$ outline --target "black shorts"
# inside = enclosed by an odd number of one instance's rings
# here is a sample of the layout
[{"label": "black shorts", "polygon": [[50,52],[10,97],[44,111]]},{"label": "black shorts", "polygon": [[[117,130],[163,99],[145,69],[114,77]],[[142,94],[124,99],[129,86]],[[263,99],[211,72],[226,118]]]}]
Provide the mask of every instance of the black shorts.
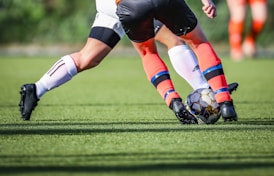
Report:
[{"label": "black shorts", "polygon": [[121,22],[126,33],[131,40],[137,42],[142,42],[154,37],[155,36],[154,25],[154,18],[160,21],[168,27],[174,34],[179,36],[184,35],[192,30],[196,27],[197,23],[197,19],[194,14],[185,2],[184,0],[123,0],[118,4],[116,12]]}]

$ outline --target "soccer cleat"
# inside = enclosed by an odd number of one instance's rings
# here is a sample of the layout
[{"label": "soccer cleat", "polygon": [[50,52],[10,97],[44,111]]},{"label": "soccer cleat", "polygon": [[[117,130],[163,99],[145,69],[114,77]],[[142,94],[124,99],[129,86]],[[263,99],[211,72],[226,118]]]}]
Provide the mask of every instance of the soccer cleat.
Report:
[{"label": "soccer cleat", "polygon": [[21,86],[21,92],[20,90],[21,98],[21,99],[19,103],[19,109],[21,113],[21,116],[23,120],[29,120],[33,110],[34,110],[37,105],[37,104],[39,100],[37,97],[36,92],[36,88],[35,84],[25,84]]},{"label": "soccer cleat", "polygon": [[[228,89],[230,94],[232,94],[232,92],[237,90],[239,84],[235,82],[234,83],[228,84]],[[208,88],[211,89],[211,87]]]},{"label": "soccer cleat", "polygon": [[222,103],[220,103],[220,112],[225,122],[228,121],[237,121],[238,119],[237,114],[234,108],[233,102],[231,101],[226,101]]},{"label": "soccer cleat", "polygon": [[239,84],[235,82],[233,83],[232,83],[228,85],[228,89],[230,93],[231,95],[232,93],[232,92],[237,90]]},{"label": "soccer cleat", "polygon": [[182,99],[178,98],[173,98],[171,103],[170,104],[169,108],[172,109],[179,121],[183,124],[198,124],[198,122],[196,118],[187,110],[182,102]]}]

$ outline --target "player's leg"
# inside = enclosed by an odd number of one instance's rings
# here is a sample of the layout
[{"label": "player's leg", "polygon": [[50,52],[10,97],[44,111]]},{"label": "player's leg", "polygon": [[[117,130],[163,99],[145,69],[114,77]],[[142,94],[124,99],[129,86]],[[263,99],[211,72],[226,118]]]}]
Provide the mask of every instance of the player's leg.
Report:
[{"label": "player's leg", "polygon": [[184,124],[186,123],[188,124],[197,123],[196,119],[188,112],[187,111],[182,103],[182,100],[179,95],[175,90],[173,83],[170,77],[168,69],[162,60],[159,56],[157,52],[156,47],[154,44],[154,39],[150,39],[146,41],[141,43],[137,42],[132,42],[133,45],[141,56],[144,69],[148,79],[155,87],[167,105],[171,109],[173,110],[176,116],[180,121],[180,122]]},{"label": "player's leg", "polygon": [[195,55],[192,50],[190,50],[188,46],[178,37],[172,33],[169,29],[162,25],[163,24],[155,20],[154,24],[159,31],[157,31],[155,38],[157,41],[165,45],[168,49],[168,54],[173,67],[174,67],[175,71],[184,79],[188,82],[188,83],[194,90],[200,88],[207,88],[210,86],[209,85],[203,76],[201,72]]},{"label": "player's leg", "polygon": [[35,83],[37,92],[37,98],[40,99],[43,94],[47,91],[51,90],[67,82],[71,79],[78,73],[83,71],[94,67],[98,65],[104,58],[104,57],[113,49],[101,41],[93,38],[88,38],[86,43],[84,47],[78,52],[73,53],[69,55],[64,56],[55,63],[43,76],[40,80]]},{"label": "player's leg", "polygon": [[[159,21],[158,20],[154,20],[155,36],[155,40],[163,44],[167,47],[170,60],[175,70],[182,78],[186,80],[193,89],[205,88],[209,88],[210,87],[200,70],[197,59],[194,53],[193,52],[180,38],[175,35]],[[231,93],[237,89],[238,85],[238,83],[232,83],[228,85],[229,87],[229,92]]]},{"label": "player's leg", "polygon": [[[184,1],[175,0],[173,1],[168,1],[171,2],[166,4],[165,5],[166,1],[161,1],[165,8],[161,8],[161,10],[155,12],[158,19],[164,24],[175,34],[179,36],[189,45],[196,55],[198,59],[201,70],[209,84],[211,88],[214,92],[216,101],[220,104],[221,113],[225,121],[230,120],[237,120],[237,115],[229,92],[228,87],[220,58],[219,58],[208,40],[199,25],[197,19],[194,14]],[[157,3],[158,1],[154,0],[153,3]]]},{"label": "player's leg", "polygon": [[[174,112],[177,117],[181,123],[193,124],[197,124],[195,117],[186,110],[178,93],[176,92],[171,79],[169,73],[168,69],[158,54],[154,38],[154,32],[153,17],[150,13],[152,12],[150,6],[151,5],[149,1],[121,1],[117,8],[117,13],[129,38],[139,54],[141,56],[144,69],[146,73],[148,79],[155,87],[165,102]],[[144,16],[145,13],[139,13],[137,9],[141,9],[147,12],[148,15]]]},{"label": "player's leg", "polygon": [[[19,103],[20,108],[21,116],[23,120],[29,120],[32,112],[36,106],[39,100],[46,92],[55,88],[67,82],[73,78],[76,74],[87,69],[97,66],[112,49],[119,41],[123,34],[123,29],[114,24],[119,23],[118,19],[114,19],[107,24],[106,18],[103,17],[104,24],[109,25],[105,27],[103,26],[99,26],[96,24],[102,24],[100,15],[97,16],[86,43],[82,49],[78,52],[68,55],[64,56],[55,63],[36,83],[26,84],[22,85],[20,93],[21,93],[21,99]],[[111,18],[107,18],[107,19],[111,20]],[[111,25],[113,28],[112,30]]]},{"label": "player's leg", "polygon": [[200,68],[202,72],[209,84],[211,88],[214,92],[216,101],[220,104],[221,113],[225,121],[228,120],[237,120],[237,115],[235,111],[231,96],[229,92],[228,87],[220,58],[217,55],[210,43],[207,39],[200,26],[197,19],[191,10],[184,1],[172,1],[173,3],[168,4],[169,7],[165,8],[165,14],[161,13],[157,14],[158,19],[164,23],[173,33],[179,36],[189,45],[196,55],[198,59]]},{"label": "player's leg", "polygon": [[73,78],[77,73],[82,71],[86,69],[94,67],[99,64],[104,57],[111,51],[111,48],[102,42],[101,42],[96,39],[89,38],[86,44],[83,49],[79,52],[64,56],[59,59],[35,84],[24,84],[21,88],[21,99],[19,104],[22,118],[25,120],[29,120],[32,112],[37,104],[38,100],[48,91],[53,89],[67,82]]},{"label": "player's leg", "polygon": [[249,6],[250,4],[252,18],[251,27],[246,38],[245,39],[243,43],[243,51],[246,56],[250,57],[254,57],[256,54],[256,40],[257,36],[261,33],[265,24],[267,17],[267,4],[266,0],[248,0]]},{"label": "player's leg", "polygon": [[244,22],[246,15],[246,1],[248,0],[227,0],[227,4],[229,9],[230,14],[230,18],[228,26],[228,30],[230,47],[230,54],[232,59],[236,61],[243,59],[242,42],[243,38],[242,38],[244,26]]},{"label": "player's leg", "polygon": [[234,108],[231,96],[230,95],[228,87],[220,58],[217,55],[210,43],[207,39],[198,23],[197,26],[192,31],[185,35],[181,36],[192,49],[196,55],[198,59],[201,71],[205,77],[209,84],[211,88],[214,92],[216,101],[221,105],[221,112],[224,120],[237,120],[237,115]]}]

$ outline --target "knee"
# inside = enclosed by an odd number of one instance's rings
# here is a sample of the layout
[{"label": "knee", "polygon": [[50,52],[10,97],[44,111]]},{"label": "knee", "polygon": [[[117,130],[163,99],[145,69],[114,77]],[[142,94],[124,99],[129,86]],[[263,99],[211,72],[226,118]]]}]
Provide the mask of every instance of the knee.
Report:
[{"label": "knee", "polygon": [[76,53],[71,54],[71,58],[72,57],[74,61],[78,72],[82,72],[82,71],[90,69],[95,67],[99,65],[101,61],[102,60],[95,57],[90,56],[92,55],[86,55],[80,52]]}]

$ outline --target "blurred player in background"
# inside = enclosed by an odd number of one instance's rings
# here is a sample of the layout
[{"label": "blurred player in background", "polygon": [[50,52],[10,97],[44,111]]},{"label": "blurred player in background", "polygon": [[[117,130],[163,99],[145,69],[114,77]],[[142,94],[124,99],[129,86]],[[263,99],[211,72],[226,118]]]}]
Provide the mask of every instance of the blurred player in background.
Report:
[{"label": "blurred player in background", "polygon": [[[267,18],[267,0],[227,0],[228,7],[230,12],[230,16],[229,25],[228,29],[229,33],[230,51],[232,59],[237,61],[241,60],[245,57],[254,57],[256,54],[256,39],[263,29]],[[244,27],[247,17],[247,10],[250,6],[252,20],[251,25],[247,32],[248,32],[246,37],[243,36],[244,32]]]},{"label": "blurred player in background", "polygon": [[[40,80],[35,83],[21,85],[21,99],[19,104],[21,115],[23,120],[29,120],[32,112],[36,106],[39,100],[46,92],[55,88],[67,82],[78,73],[85,70],[95,67],[99,64],[116,45],[124,35],[124,31],[118,18],[115,13],[116,7],[114,1],[104,0],[97,0],[96,3],[97,14],[92,27],[90,34],[84,47],[78,52],[67,55],[58,60]],[[194,89],[201,88],[208,88],[209,86],[207,82],[204,78],[199,69],[199,67],[194,54],[180,39],[169,31],[162,31],[162,24],[158,22],[155,22],[155,31],[160,41],[168,47],[168,53],[172,61],[173,65],[176,65],[175,69]],[[230,91],[234,91],[239,84],[235,83],[231,85]],[[161,60],[159,64],[166,68],[165,64]],[[167,36],[169,41],[163,41]],[[171,84],[167,86],[173,86],[170,80]],[[165,74],[169,76],[167,71]],[[157,80],[160,82],[164,80]]]},{"label": "blurred player in background", "polygon": [[[162,28],[168,27],[173,33],[180,37],[189,45],[196,55],[199,61],[200,68],[215,94],[215,99],[220,105],[220,111],[222,116],[225,121],[233,121],[238,119],[228,87],[221,62],[199,25],[197,19],[191,10],[187,5],[184,0],[121,0],[117,2],[117,14],[127,35],[142,59],[147,76],[159,91],[167,104],[175,113],[177,117],[179,116],[183,119],[189,119],[189,115],[184,111],[184,107],[179,105],[181,102],[180,96],[171,87],[167,90],[160,87],[165,83],[154,82],[154,77],[159,73],[165,73],[165,68],[160,66],[152,68],[152,65],[156,65],[158,61],[156,60],[160,60],[155,42],[155,35],[153,22],[155,18],[165,24]],[[216,15],[216,5],[210,0],[202,0],[204,13],[210,18],[214,18]],[[158,79],[167,80],[165,74],[157,76]],[[177,107],[174,108],[175,104]]]}]

